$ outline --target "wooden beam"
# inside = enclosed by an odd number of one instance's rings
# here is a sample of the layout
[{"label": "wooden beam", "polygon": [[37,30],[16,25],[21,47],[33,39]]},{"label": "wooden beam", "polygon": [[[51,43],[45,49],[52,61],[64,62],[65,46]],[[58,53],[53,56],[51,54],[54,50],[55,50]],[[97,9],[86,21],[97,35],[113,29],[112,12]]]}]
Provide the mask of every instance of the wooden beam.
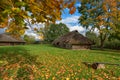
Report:
[{"label": "wooden beam", "polygon": [[120,66],[120,64],[111,63],[107,62],[81,62],[89,68],[98,69],[104,69],[105,68],[105,64],[108,65],[113,65]]},{"label": "wooden beam", "polygon": [[120,66],[120,64],[107,62],[81,62],[83,63],[94,64],[92,63],[104,64],[111,65],[115,65]]}]

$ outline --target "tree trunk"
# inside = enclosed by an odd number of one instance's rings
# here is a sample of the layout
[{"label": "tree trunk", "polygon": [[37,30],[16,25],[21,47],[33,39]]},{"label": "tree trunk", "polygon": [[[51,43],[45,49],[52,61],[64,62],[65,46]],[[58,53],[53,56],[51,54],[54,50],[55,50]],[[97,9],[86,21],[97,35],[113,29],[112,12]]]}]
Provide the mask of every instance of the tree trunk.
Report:
[{"label": "tree trunk", "polygon": [[106,40],[106,36],[108,35],[101,33],[100,34],[100,48],[103,49],[105,40]]},{"label": "tree trunk", "polygon": [[103,49],[104,44],[104,40],[99,40],[101,41],[100,44],[100,48]]}]

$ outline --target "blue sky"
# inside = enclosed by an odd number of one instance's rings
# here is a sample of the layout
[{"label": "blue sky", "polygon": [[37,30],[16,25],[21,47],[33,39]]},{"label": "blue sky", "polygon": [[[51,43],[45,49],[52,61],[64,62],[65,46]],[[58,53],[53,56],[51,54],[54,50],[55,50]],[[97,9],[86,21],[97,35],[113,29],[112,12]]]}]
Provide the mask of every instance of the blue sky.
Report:
[{"label": "blue sky", "polygon": [[70,13],[69,15],[69,9],[64,9],[63,13],[62,14],[62,19],[75,15],[76,16],[80,16],[80,12],[79,14],[77,8],[78,7],[80,6],[80,2],[76,2],[75,6],[76,8],[76,12],[75,13],[71,15]]},{"label": "blue sky", "polygon": [[4,33],[5,29],[1,28],[0,29],[0,34],[3,33]]},{"label": "blue sky", "polygon": [[81,5],[80,2],[76,2],[75,6],[76,8],[76,12],[75,13],[71,15],[70,13],[69,15],[69,9],[64,9],[64,11],[63,11],[61,16],[62,18],[62,20],[61,21],[57,21],[56,23],[60,23],[61,22],[67,25],[67,27],[71,30],[69,31],[78,30],[81,34],[85,34],[85,30],[86,31],[78,22],[78,19],[80,16],[81,15],[78,11],[77,7],[79,7]]}]

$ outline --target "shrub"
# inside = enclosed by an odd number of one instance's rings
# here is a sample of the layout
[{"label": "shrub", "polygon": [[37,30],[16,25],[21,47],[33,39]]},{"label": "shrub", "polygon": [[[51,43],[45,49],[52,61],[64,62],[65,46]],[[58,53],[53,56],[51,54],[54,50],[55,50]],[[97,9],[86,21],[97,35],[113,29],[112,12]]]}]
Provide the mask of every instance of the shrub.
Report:
[{"label": "shrub", "polygon": [[25,40],[27,44],[33,44],[35,41],[35,37],[31,35],[32,36],[24,35],[24,40]]},{"label": "shrub", "polygon": [[114,39],[113,39],[109,41],[106,41],[104,47],[110,49],[116,49],[120,50],[120,40]]}]

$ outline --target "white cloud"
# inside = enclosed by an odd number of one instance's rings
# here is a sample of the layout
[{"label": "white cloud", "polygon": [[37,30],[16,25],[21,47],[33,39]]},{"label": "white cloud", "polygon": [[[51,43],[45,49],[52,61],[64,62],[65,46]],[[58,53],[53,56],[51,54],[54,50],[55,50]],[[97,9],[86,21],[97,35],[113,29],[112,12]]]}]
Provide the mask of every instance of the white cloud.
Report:
[{"label": "white cloud", "polygon": [[77,25],[76,26],[70,27],[69,26],[70,31],[76,30],[80,33],[84,35],[85,35],[86,29],[81,26]]},{"label": "white cloud", "polygon": [[25,34],[29,36],[34,36],[35,38],[35,40],[40,40],[38,35],[32,31],[26,31]]},{"label": "white cloud", "polygon": [[97,34],[99,34],[99,30],[96,28],[95,27],[94,32]]},{"label": "white cloud", "polygon": [[44,23],[37,23],[35,24],[31,24],[31,28],[29,25],[27,26],[28,28],[25,32],[26,35],[30,36],[34,36],[35,38],[35,40],[40,40],[39,36],[34,30],[34,28],[38,28],[38,30],[42,27],[44,27]]},{"label": "white cloud", "polygon": [[62,21],[58,21],[55,23],[63,23],[67,25],[67,27],[71,30],[69,31],[77,30],[79,30],[77,31],[84,35],[86,31],[86,29],[81,26],[79,26],[78,21],[79,16],[71,16],[66,18],[61,20]]},{"label": "white cloud", "polygon": [[55,23],[60,23],[60,22],[65,24],[69,27],[70,27],[75,24],[78,24],[78,20],[79,16],[72,16],[68,17],[64,19],[60,20],[62,21],[58,21]]},{"label": "white cloud", "polygon": [[75,25],[77,26],[69,27],[70,31],[77,30],[80,32],[86,31],[84,30],[86,29],[81,26]]},{"label": "white cloud", "polygon": [[[90,26],[88,27],[87,31],[90,31],[90,30],[97,34],[97,35],[99,35],[99,30],[97,28],[92,29],[92,26]],[[92,30],[91,29],[92,29]]]}]

